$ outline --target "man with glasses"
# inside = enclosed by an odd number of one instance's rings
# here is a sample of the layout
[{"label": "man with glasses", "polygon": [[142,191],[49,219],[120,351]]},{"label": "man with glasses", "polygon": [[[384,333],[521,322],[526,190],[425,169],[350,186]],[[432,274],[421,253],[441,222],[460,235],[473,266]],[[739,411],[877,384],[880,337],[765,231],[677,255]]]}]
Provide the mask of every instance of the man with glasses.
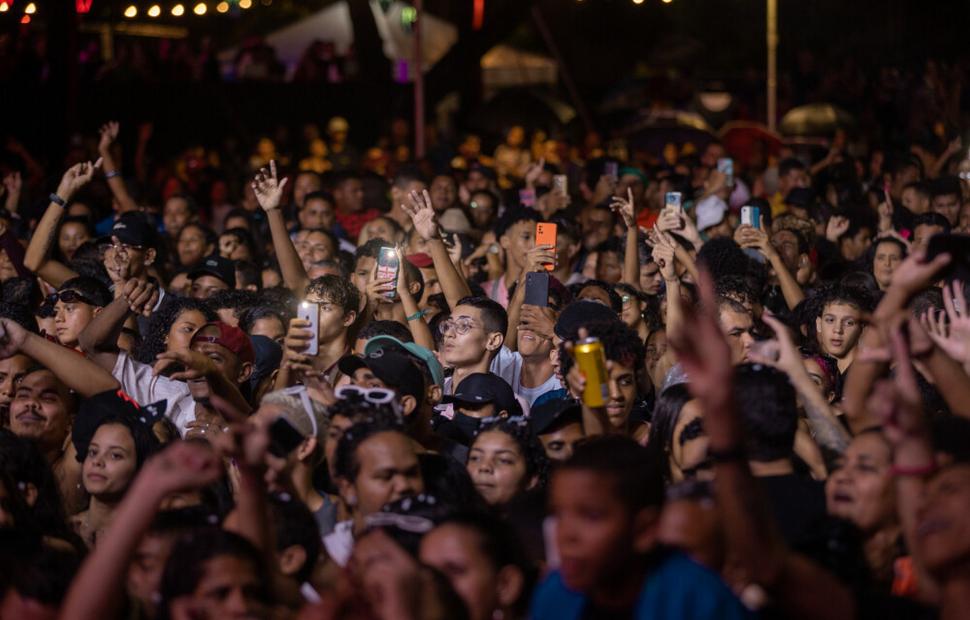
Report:
[{"label": "man with glasses", "polygon": [[465,297],[456,305],[450,317],[440,324],[439,329],[443,339],[440,349],[440,356],[445,365],[452,367],[455,372],[444,380],[444,394],[451,394],[454,386],[471,374],[488,372],[492,361],[502,348],[508,327],[508,318],[504,309],[496,302],[486,297]]},{"label": "man with glasses", "polygon": [[94,278],[79,276],[66,281],[57,292],[48,297],[46,303],[53,307],[55,336],[60,344],[72,348],[77,348],[79,335],[92,320],[111,300],[111,294],[103,284]]}]

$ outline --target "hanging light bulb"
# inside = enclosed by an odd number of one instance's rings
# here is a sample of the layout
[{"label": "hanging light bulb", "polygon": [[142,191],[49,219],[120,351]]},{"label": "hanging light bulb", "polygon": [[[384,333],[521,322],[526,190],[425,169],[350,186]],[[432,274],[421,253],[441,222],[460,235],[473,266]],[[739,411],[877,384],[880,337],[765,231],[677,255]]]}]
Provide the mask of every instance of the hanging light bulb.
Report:
[{"label": "hanging light bulb", "polygon": [[138,13],[138,8],[134,5],[129,5],[124,12],[125,17],[130,19],[136,17]]},{"label": "hanging light bulb", "polygon": [[36,13],[37,9],[36,4],[32,2],[28,4],[27,4],[24,11],[26,15],[32,15]]},{"label": "hanging light bulb", "polygon": [[252,0],[240,0],[239,3],[239,7],[242,9],[248,9],[252,7]]},{"label": "hanging light bulb", "polygon": [[228,2],[224,1],[221,1],[216,7],[217,12],[220,13],[225,13],[229,11],[230,7]]},{"label": "hanging light bulb", "polygon": [[176,4],[171,10],[171,14],[176,17],[180,17],[184,14],[185,10],[184,6],[181,4]]},{"label": "hanging light bulb", "polygon": [[160,6],[156,4],[151,6],[147,11],[147,15],[152,18],[156,18],[160,16],[161,12]]},{"label": "hanging light bulb", "polygon": [[205,15],[207,11],[207,5],[204,3],[199,3],[194,7],[193,11],[196,15],[201,16]]}]

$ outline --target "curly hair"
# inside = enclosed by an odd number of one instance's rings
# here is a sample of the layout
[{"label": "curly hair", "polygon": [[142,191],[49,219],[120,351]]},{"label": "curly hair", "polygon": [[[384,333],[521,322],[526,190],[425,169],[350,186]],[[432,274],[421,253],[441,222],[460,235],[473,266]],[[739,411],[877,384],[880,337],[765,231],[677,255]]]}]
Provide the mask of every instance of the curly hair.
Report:
[{"label": "curly hair", "polygon": [[[625,366],[633,367],[635,375],[640,374],[644,364],[645,347],[636,332],[620,321],[594,322],[585,326],[590,337],[598,337],[604,348],[607,361],[615,361]],[[570,370],[574,362],[572,355],[567,354],[564,342],[560,349],[560,355],[561,371],[564,377]]]},{"label": "curly hair", "polygon": [[546,485],[549,471],[549,462],[544,449],[528,422],[528,418],[520,416],[503,417],[485,421],[480,427],[470,447],[474,448],[475,443],[482,434],[493,431],[504,433],[513,439],[519,448],[526,464],[526,480],[537,477],[539,489]]},{"label": "curly hair", "polygon": [[341,307],[345,314],[358,311],[360,296],[359,290],[347,279],[343,279],[335,275],[325,275],[311,281],[307,286],[305,292],[306,296],[314,295],[323,300]]},{"label": "curly hair", "polygon": [[133,358],[141,363],[154,364],[158,355],[166,350],[166,338],[171,327],[183,312],[193,310],[201,312],[204,316],[207,322],[217,320],[217,315],[205,301],[184,297],[171,296],[169,300],[164,301],[160,310],[153,314],[149,320],[145,332],[145,336],[133,353]]}]

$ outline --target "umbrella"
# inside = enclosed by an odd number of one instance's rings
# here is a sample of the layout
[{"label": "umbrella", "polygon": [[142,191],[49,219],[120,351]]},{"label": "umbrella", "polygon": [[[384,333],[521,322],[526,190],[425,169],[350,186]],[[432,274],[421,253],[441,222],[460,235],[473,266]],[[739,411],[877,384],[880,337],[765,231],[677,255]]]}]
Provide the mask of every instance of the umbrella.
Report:
[{"label": "umbrella", "polygon": [[521,125],[532,128],[540,128],[548,132],[555,132],[566,127],[576,118],[576,112],[574,108],[554,95],[537,88],[509,88],[501,91],[481,106],[471,117],[470,125],[477,130],[501,136],[511,125]]},{"label": "umbrella", "polygon": [[724,125],[719,132],[720,139],[726,151],[743,166],[750,166],[753,157],[757,155],[765,156],[778,154],[782,145],[782,137],[770,130],[764,124],[742,121],[731,121]]},{"label": "umbrella", "polygon": [[824,103],[815,103],[794,108],[784,115],[780,124],[781,133],[786,135],[803,136],[818,136],[829,135],[839,128],[849,128],[855,124],[854,118],[846,111],[832,104]]},{"label": "umbrella", "polygon": [[644,118],[623,132],[631,148],[646,151],[659,157],[663,155],[665,147],[670,144],[680,147],[691,143],[698,151],[715,139],[714,132],[703,118],[699,114],[673,110],[653,111]]}]

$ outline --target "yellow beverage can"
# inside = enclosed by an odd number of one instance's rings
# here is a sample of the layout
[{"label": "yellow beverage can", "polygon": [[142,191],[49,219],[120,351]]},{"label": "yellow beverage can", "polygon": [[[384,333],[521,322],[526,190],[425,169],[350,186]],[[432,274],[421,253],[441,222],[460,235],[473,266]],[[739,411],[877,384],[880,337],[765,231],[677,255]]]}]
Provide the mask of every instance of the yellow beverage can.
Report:
[{"label": "yellow beverage can", "polygon": [[599,339],[594,337],[590,337],[580,341],[574,346],[573,353],[577,365],[585,377],[586,383],[582,398],[584,404],[589,407],[605,407],[608,397],[609,390],[604,347]]}]

